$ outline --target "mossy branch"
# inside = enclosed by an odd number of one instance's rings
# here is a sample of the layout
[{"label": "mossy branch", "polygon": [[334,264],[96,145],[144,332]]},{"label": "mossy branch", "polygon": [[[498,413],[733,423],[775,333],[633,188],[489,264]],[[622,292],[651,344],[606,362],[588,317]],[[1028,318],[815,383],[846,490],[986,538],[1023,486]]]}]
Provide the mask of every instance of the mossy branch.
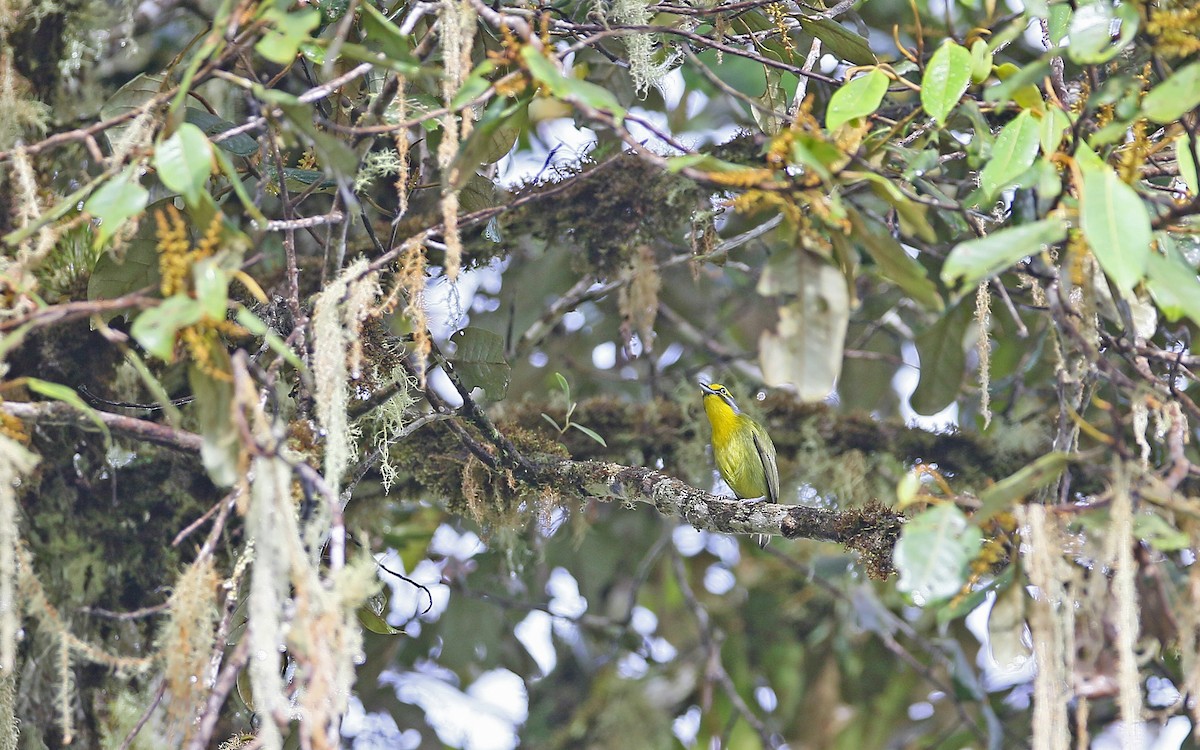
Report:
[{"label": "mossy branch", "polygon": [[789,539],[807,539],[837,543],[861,553],[869,574],[882,579],[892,573],[891,556],[902,523],[900,514],[879,504],[844,510],[839,510],[738,500],[716,496],[655,470],[596,461],[561,460],[544,464],[540,478],[556,485],[561,492],[566,487],[576,487],[583,496],[597,500],[649,504],[664,515],[680,517],[698,529],[723,533],[779,535]]}]

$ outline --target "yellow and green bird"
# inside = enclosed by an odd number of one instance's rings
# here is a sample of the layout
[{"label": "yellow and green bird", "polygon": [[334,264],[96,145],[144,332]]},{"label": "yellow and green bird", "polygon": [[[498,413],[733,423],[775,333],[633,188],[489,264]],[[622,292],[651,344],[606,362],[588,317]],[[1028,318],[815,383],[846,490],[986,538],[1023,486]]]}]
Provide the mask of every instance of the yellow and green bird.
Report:
[{"label": "yellow and green bird", "polygon": [[[711,428],[714,459],[720,474],[739,499],[762,498],[771,503],[779,503],[779,479],[775,448],[765,428],[743,413],[727,388],[721,383],[701,383],[703,403]],[[770,537],[760,535],[759,544],[765,546]]]}]

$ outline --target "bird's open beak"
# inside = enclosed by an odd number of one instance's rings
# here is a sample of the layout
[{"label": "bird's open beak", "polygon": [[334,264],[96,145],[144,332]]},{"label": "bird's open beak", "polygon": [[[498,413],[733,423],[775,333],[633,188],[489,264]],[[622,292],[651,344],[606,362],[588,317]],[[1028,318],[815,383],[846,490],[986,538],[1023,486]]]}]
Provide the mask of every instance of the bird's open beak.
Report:
[{"label": "bird's open beak", "polygon": [[710,384],[702,381],[701,380],[698,384],[704,393],[716,395],[716,390],[712,389]]}]

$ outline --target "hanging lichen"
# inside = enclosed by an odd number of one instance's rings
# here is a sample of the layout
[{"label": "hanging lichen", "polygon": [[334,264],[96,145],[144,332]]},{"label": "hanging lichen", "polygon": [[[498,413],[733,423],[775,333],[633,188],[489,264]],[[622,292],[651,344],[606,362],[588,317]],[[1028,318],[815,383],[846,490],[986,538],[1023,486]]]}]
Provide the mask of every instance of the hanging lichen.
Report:
[{"label": "hanging lichen", "polygon": [[[443,222],[442,232],[446,256],[446,275],[452,281],[456,280],[461,268],[462,242],[458,227],[460,167],[454,164],[461,142],[471,131],[470,109],[463,110],[460,116],[451,109],[441,118],[442,138],[437,151],[438,165],[444,178],[440,203]],[[443,0],[440,6],[440,23],[444,70],[441,78],[443,99],[448,109],[470,69],[477,13],[467,0]]]}]

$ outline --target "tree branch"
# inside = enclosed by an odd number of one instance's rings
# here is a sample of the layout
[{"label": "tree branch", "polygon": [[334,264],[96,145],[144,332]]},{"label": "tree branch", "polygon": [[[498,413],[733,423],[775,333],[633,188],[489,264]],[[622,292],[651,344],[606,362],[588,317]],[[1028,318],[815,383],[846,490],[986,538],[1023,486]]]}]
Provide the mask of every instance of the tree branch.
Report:
[{"label": "tree branch", "polygon": [[741,535],[759,534],[778,535],[790,539],[808,539],[838,543],[861,553],[869,573],[875,577],[886,577],[892,572],[891,553],[900,532],[902,516],[880,504],[842,510],[746,501],[715,496],[655,470],[604,462],[565,460],[544,465],[540,478],[561,487],[565,483],[578,488],[583,495],[605,502],[640,503],[652,505],[663,515],[680,517],[698,529]]}]

